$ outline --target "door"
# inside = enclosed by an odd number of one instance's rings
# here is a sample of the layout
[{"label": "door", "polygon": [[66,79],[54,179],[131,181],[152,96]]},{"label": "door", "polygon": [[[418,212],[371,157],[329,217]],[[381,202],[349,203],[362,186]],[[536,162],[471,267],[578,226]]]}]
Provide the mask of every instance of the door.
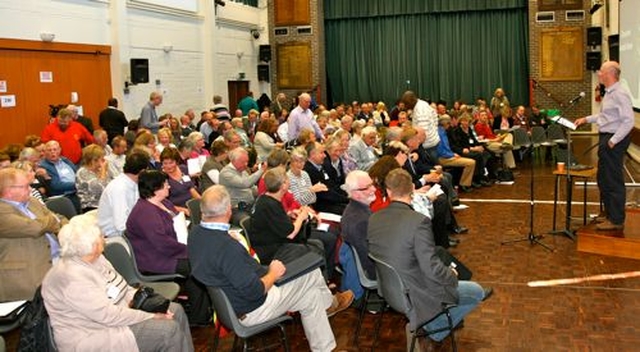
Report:
[{"label": "door", "polygon": [[228,87],[229,107],[230,113],[232,117],[235,116],[235,111],[238,106],[238,102],[248,94],[249,90],[249,81],[241,81],[238,80],[234,81],[228,81]]}]

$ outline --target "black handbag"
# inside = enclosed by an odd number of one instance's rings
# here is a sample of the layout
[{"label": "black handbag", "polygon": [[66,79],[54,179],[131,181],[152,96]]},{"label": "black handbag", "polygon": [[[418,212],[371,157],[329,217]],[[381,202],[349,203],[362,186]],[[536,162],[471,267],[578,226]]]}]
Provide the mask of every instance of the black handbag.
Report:
[{"label": "black handbag", "polygon": [[161,295],[155,292],[151,287],[141,286],[136,292],[132,300],[131,304],[131,308],[153,313],[167,313],[170,301]]}]

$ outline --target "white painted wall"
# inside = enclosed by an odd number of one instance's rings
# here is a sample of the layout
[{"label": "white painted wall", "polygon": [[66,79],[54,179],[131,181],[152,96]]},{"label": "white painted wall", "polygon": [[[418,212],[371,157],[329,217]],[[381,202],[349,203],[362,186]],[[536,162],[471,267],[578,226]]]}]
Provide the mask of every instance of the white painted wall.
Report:
[{"label": "white painted wall", "polygon": [[[228,1],[224,7],[218,6],[216,13],[212,0],[197,0],[197,12],[155,6],[139,8],[147,3],[172,3],[165,1],[89,0],[0,0],[0,38],[38,40],[41,32],[54,32],[56,42],[108,45],[112,46],[111,67],[113,95],[121,101],[120,107],[129,119],[136,118],[152,91],[157,90],[164,93],[164,102],[158,109],[160,113],[169,112],[177,116],[190,107],[198,111],[210,108],[213,94],[221,95],[224,101],[228,103],[227,80],[237,80],[239,72],[243,72],[256,96],[270,91],[270,85],[257,80],[258,51],[260,44],[268,44],[267,0],[260,0],[260,6],[256,8]],[[130,58],[149,58],[150,83],[129,86],[129,94],[124,94],[125,81],[130,81]],[[258,40],[253,39],[250,29],[258,29],[261,35]],[[164,46],[173,48],[168,53],[163,50]]]}]

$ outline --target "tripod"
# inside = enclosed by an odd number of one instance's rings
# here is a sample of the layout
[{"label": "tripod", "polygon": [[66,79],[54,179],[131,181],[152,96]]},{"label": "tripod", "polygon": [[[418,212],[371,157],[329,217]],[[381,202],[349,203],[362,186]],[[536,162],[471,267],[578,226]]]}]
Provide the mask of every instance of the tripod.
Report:
[{"label": "tripod", "polygon": [[549,251],[554,252],[555,250],[549,246],[539,241],[545,236],[541,235],[536,235],[534,232],[534,168],[533,147],[531,146],[527,152],[531,154],[530,161],[530,214],[529,233],[526,237],[504,241],[501,242],[502,245],[514,243],[519,242],[529,241],[531,245],[537,244]]}]

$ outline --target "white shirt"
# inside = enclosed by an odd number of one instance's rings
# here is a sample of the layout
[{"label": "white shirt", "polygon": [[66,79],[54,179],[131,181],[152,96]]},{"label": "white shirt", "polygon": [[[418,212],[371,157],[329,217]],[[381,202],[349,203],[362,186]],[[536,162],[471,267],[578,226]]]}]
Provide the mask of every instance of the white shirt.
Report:
[{"label": "white shirt", "polygon": [[102,232],[106,237],[121,236],[124,232],[126,228],[126,222],[131,211],[139,198],[138,185],[128,175],[123,173],[110,182],[105,189],[100,198],[98,209],[98,224]]},{"label": "white shirt", "polygon": [[436,147],[440,141],[438,133],[438,117],[436,111],[425,101],[419,99],[413,109],[412,116],[412,125],[420,127],[426,132],[426,139],[422,146],[426,148]]}]

